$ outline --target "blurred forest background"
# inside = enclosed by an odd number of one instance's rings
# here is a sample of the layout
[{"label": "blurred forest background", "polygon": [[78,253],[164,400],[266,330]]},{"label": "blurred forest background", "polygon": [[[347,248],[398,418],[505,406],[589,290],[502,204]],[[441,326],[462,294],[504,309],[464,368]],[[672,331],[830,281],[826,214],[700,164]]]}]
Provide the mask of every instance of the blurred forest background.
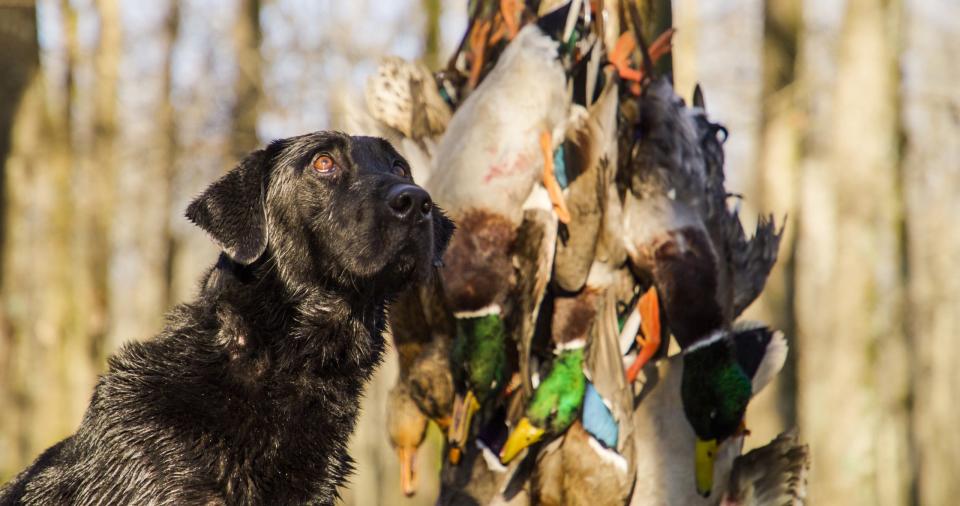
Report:
[{"label": "blurred forest background", "polygon": [[[960,59],[960,1],[943,0],[637,0],[657,4],[678,29],[672,61],[677,89],[687,96],[697,81],[703,84],[712,117],[727,125],[728,187],[743,195],[744,218],[763,212],[789,216],[781,257],[762,299],[747,312],[785,330],[793,350],[787,372],[750,407],[747,419],[753,445],[763,445],[783,428],[797,425],[812,450],[811,505],[957,504],[960,491],[960,267]],[[0,481],[7,480],[45,448],[76,429],[107,356],[123,341],[148,338],[160,329],[166,308],[192,297],[198,277],[216,259],[213,244],[181,216],[189,200],[248,151],[270,139],[342,125],[362,98],[364,81],[384,54],[423,59],[434,69],[442,65],[465,31],[466,0],[339,1],[285,0],[0,0]],[[420,494],[409,500],[400,494],[396,459],[385,433],[385,396],[397,373],[392,355],[370,385],[352,451],[360,466],[345,496],[345,504],[430,504],[435,499],[439,452],[435,430],[419,456]]]}]

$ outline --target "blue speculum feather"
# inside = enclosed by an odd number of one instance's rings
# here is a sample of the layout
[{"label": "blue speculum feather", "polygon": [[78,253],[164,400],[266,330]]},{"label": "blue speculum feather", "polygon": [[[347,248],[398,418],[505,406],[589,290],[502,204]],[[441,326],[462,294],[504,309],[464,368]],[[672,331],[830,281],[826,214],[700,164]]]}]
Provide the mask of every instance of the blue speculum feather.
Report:
[{"label": "blue speculum feather", "polygon": [[586,388],[583,406],[582,423],[585,430],[606,447],[614,449],[617,447],[619,427],[611,412],[604,403],[599,393],[592,384],[588,382]]},{"label": "blue speculum feather", "polygon": [[442,86],[439,87],[439,92],[441,96],[442,99],[449,105],[454,106],[453,101],[446,89]]},{"label": "blue speculum feather", "polygon": [[565,160],[563,144],[560,144],[554,152],[554,171],[556,179],[562,189],[566,189],[569,185],[565,164]]}]

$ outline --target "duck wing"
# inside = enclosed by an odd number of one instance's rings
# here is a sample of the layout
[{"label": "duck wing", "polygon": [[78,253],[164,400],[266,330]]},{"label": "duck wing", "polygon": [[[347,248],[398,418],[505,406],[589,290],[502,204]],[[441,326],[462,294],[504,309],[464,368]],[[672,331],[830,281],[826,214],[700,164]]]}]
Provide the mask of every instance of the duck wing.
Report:
[{"label": "duck wing", "polygon": [[801,505],[805,503],[807,492],[807,476],[810,464],[809,447],[798,442],[796,429],[780,435],[767,445],[753,450],[735,459],[729,480],[728,489],[721,502],[722,506],[788,506]]},{"label": "duck wing", "polygon": [[571,220],[558,242],[554,278],[558,286],[567,291],[574,292],[580,290],[586,281],[601,234],[609,187],[616,161],[617,88],[610,79],[599,100],[591,106],[588,114],[577,117],[569,127],[564,148],[568,176],[573,175],[565,199],[571,214]]},{"label": "duck wing", "polygon": [[505,308],[507,328],[511,331],[518,347],[519,370],[525,399],[529,398],[533,391],[530,367],[532,341],[537,321],[553,268],[554,258],[556,252],[557,220],[545,191],[538,187],[534,191],[526,206],[523,221],[517,233],[512,252],[512,259],[516,281]]},{"label": "duck wing", "polygon": [[736,323],[732,330],[732,339],[737,360],[744,372],[751,378],[753,395],[757,394],[777,375],[784,365],[788,351],[788,347],[783,332],[773,330],[764,324],[750,321]]}]

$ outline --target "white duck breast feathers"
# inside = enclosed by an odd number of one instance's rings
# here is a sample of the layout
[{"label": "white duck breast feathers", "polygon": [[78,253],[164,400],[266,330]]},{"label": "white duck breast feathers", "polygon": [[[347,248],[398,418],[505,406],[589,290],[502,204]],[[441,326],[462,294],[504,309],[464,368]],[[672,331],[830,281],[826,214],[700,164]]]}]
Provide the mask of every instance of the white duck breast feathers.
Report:
[{"label": "white duck breast feathers", "polygon": [[437,203],[455,217],[470,209],[483,208],[500,212],[517,226],[522,220],[522,205],[541,174],[544,161],[540,146],[540,137],[543,132],[553,132],[561,127],[567,116],[570,102],[565,85],[565,73],[557,57],[558,44],[531,24],[524,28],[508,46],[491,72],[467,98],[453,116],[438,146],[430,178],[425,185]]}]

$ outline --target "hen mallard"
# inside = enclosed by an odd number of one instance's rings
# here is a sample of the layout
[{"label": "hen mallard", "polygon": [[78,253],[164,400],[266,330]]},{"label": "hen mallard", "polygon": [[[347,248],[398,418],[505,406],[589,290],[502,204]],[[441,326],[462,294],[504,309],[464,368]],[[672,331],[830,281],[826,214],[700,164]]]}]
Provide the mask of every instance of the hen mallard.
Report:
[{"label": "hen mallard", "polygon": [[408,385],[399,381],[388,394],[387,411],[387,426],[390,443],[398,455],[400,466],[400,478],[401,488],[404,494],[409,497],[416,493],[416,454],[424,439],[428,422],[427,417],[423,414],[409,395]]},{"label": "hen mallard", "polygon": [[799,443],[795,429],[780,435],[769,443],[735,459],[720,506],[799,506],[805,503],[807,476],[810,464],[809,448]]},{"label": "hen mallard", "polygon": [[452,320],[443,302],[443,296],[438,274],[435,273],[426,280],[402,293],[391,306],[388,316],[390,331],[398,357],[399,373],[396,383],[388,397],[388,434],[400,460],[401,483],[404,493],[409,496],[416,492],[416,486],[413,472],[416,452],[422,442],[428,420],[432,420],[443,430],[450,424],[453,396],[453,385],[448,350],[452,335]]}]

